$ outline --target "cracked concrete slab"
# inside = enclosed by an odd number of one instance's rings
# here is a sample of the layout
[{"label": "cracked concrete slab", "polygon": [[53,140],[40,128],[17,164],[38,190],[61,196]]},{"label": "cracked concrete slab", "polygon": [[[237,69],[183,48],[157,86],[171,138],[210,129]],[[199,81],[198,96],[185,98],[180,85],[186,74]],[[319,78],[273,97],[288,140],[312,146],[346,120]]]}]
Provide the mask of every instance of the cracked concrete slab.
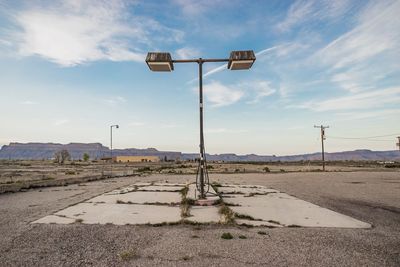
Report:
[{"label": "cracked concrete slab", "polygon": [[[130,186],[104,194],[70,207],[38,220],[33,223],[53,223],[68,224],[76,222],[91,224],[148,224],[172,223],[181,221],[181,210],[179,206],[181,199],[179,191],[184,188],[185,184],[177,184],[159,183],[155,184],[145,183],[137,183]],[[258,186],[224,185],[218,188],[223,200],[233,211],[239,215],[236,219],[236,223],[258,226],[277,227],[292,227],[296,226],[307,227],[371,228],[371,225],[342,214],[335,212],[267,187]],[[219,206],[194,206],[190,208],[190,216],[182,219],[200,223],[221,223],[221,216],[218,212]],[[196,199],[198,195],[195,183],[190,185],[186,198]],[[212,187],[206,199],[220,199]]]},{"label": "cracked concrete slab", "polygon": [[184,186],[171,186],[167,184],[168,185],[153,185],[140,187],[137,191],[164,191],[177,192],[183,189]]},{"label": "cracked concrete slab", "polygon": [[221,186],[223,187],[218,187],[218,192],[225,194],[262,194],[275,193],[280,192],[276,190],[263,187],[253,187],[245,186],[247,187],[235,186]]},{"label": "cracked concrete slab", "polygon": [[32,223],[50,223],[55,220],[54,215],[63,219],[58,219],[57,223],[72,223],[68,219],[87,224],[113,224],[117,225],[134,224],[154,224],[179,222],[181,218],[180,213],[180,208],[168,206],[150,205],[122,204],[109,204],[105,203],[101,204],[88,203],[84,202],[67,208],[56,213],[52,216],[47,216]]},{"label": "cracked concrete slab", "polygon": [[287,226],[316,227],[358,228],[371,228],[370,224],[360,221],[350,217],[316,205],[283,193],[274,193],[276,194],[258,195],[250,197],[241,196],[237,196],[233,198],[225,199],[225,203],[241,206],[232,206],[231,209],[235,212],[242,215],[246,215],[266,222],[270,221],[274,221],[282,225]]},{"label": "cracked concrete slab", "polygon": [[[189,184],[188,187],[188,192],[186,197],[192,199],[198,199],[200,194],[197,189],[196,186],[196,184]],[[206,195],[207,199],[211,201],[216,201],[220,199],[220,198],[211,185],[208,189],[208,193]]]},{"label": "cracked concrete slab", "polygon": [[172,204],[179,204],[181,201],[181,195],[177,192],[155,192],[151,191],[147,192],[143,191],[139,191],[135,192],[131,192],[123,194],[101,195],[85,202],[96,203],[105,203],[114,204],[118,201],[127,203],[129,202],[137,204],[153,203]]},{"label": "cracked concrete slab", "polygon": [[190,210],[190,217],[185,218],[185,220],[201,223],[218,223],[221,221],[221,217],[217,210],[219,210],[217,206],[192,206]]}]

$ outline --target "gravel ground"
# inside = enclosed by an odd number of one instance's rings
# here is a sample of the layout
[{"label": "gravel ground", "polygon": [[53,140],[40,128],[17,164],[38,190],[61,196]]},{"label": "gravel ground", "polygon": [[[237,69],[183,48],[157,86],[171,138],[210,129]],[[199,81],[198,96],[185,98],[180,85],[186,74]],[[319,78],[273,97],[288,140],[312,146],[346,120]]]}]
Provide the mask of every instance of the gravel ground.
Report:
[{"label": "gravel ground", "polygon": [[[77,223],[70,225],[31,225],[30,222],[69,206],[103,193],[139,181],[163,181],[176,182],[193,181],[193,176],[156,175],[149,177],[129,177],[93,182],[77,185],[30,190],[26,192],[0,195],[0,266],[7,266],[150,266],[158,265],[167,266],[237,266],[252,265],[285,266],[400,266],[400,172],[331,172],[326,173],[249,174],[225,175],[211,175],[211,180],[222,182],[265,185],[374,225],[371,229],[274,228],[251,228],[215,225],[194,226],[190,225],[163,226],[159,227],[143,226],[86,225]],[[220,237],[223,232],[230,232],[234,238],[226,241]],[[247,238],[241,239],[241,235]]]}]

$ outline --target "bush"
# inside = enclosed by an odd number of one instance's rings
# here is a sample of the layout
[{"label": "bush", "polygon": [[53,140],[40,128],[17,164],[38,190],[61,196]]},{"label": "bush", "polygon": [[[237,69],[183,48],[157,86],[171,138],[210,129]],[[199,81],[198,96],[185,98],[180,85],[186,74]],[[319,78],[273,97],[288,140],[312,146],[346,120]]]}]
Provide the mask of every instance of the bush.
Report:
[{"label": "bush", "polygon": [[233,237],[231,233],[227,232],[225,234],[224,232],[221,236],[222,239],[229,239],[227,240],[232,239],[233,239]]},{"label": "bush", "polygon": [[138,171],[139,172],[150,172],[151,170],[151,168],[149,167],[141,167],[143,168],[139,168]]},{"label": "bush", "polygon": [[83,160],[86,162],[89,160],[90,156],[88,153],[84,153],[83,156]]},{"label": "bush", "polygon": [[270,172],[270,169],[268,167],[264,167],[263,170],[266,172]]}]

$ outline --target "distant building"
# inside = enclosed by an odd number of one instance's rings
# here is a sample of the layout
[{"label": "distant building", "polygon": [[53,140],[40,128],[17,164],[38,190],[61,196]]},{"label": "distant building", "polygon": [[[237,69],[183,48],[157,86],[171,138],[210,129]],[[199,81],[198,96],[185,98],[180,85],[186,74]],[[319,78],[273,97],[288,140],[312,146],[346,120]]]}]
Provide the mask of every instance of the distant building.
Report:
[{"label": "distant building", "polygon": [[148,162],[159,162],[160,160],[161,159],[157,156],[116,156],[112,158],[114,162]]}]

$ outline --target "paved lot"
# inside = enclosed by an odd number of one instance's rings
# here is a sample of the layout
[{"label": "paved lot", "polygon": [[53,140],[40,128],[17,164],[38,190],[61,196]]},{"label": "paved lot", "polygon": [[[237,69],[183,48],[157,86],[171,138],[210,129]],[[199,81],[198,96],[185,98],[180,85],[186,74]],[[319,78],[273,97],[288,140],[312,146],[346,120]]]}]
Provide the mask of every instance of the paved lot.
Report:
[{"label": "paved lot", "polygon": [[[153,181],[185,182],[193,180],[193,176],[160,176],[123,178],[62,187],[56,187],[11,194],[0,195],[0,257],[2,266],[74,266],[78,265],[117,266],[159,265],[170,266],[182,265],[195,266],[236,266],[240,265],[307,266],[400,266],[400,172],[361,172],[347,173],[335,172],[330,173],[253,174],[223,175],[212,175],[211,179],[223,183],[256,184],[266,186],[368,223],[373,225],[373,229],[279,228],[250,228],[234,226],[207,226],[181,225],[157,227],[124,225],[89,225],[77,223],[67,225],[49,224],[29,224],[31,222],[75,204],[121,187],[125,187],[133,183]],[[229,232],[235,237],[229,241],[219,238],[223,232]],[[246,239],[239,239],[240,235],[246,236]]]}]

